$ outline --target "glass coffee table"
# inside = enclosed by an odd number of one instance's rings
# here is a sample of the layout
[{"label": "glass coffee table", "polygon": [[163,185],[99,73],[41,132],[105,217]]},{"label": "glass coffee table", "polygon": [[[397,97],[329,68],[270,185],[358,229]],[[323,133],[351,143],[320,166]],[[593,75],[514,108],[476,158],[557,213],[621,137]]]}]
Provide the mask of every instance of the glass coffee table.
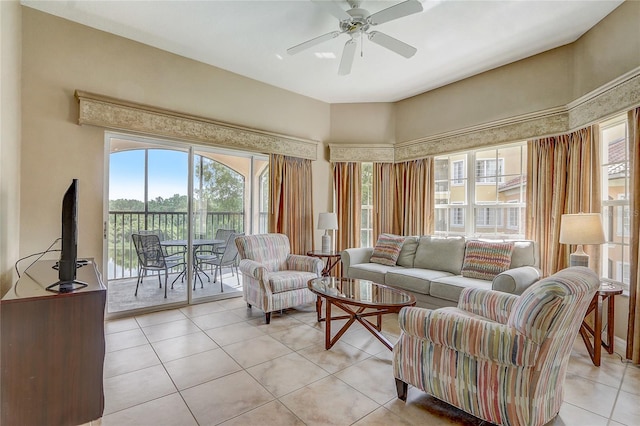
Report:
[{"label": "glass coffee table", "polygon": [[[319,321],[326,321],[325,342],[325,349],[330,349],[355,321],[359,322],[387,347],[391,350],[393,346],[381,332],[382,321],[380,317],[384,314],[399,312],[402,307],[416,305],[416,300],[414,296],[404,291],[366,280],[330,277],[323,277],[309,280],[308,285],[309,289],[317,295],[316,309]],[[331,320],[349,319],[332,339],[331,335]],[[331,316],[332,304],[346,312],[348,315]],[[321,317],[322,297],[326,302],[325,318]],[[376,317],[376,322],[372,323],[368,317]]]}]

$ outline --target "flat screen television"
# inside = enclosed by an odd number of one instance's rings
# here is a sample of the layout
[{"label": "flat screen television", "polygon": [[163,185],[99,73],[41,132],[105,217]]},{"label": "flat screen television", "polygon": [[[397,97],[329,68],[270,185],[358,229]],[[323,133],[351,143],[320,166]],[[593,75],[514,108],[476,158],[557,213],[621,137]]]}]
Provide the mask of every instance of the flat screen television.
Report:
[{"label": "flat screen television", "polygon": [[78,265],[77,254],[78,228],[78,179],[73,179],[71,184],[63,196],[62,205],[62,222],[61,253],[60,258],[56,265],[59,281],[47,287],[47,290],[62,293],[71,292],[79,288],[85,287],[87,284],[76,280],[76,274]]}]

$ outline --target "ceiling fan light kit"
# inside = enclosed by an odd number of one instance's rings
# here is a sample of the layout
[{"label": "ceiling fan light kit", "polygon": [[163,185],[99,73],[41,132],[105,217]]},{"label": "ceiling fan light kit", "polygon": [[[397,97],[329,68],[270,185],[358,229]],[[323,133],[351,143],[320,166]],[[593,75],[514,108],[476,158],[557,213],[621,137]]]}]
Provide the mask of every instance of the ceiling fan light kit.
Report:
[{"label": "ceiling fan light kit", "polygon": [[368,32],[371,27],[423,11],[422,4],[417,0],[407,0],[372,14],[360,7],[360,1],[351,0],[347,1],[351,9],[345,10],[335,1],[310,0],[338,19],[340,31],[334,31],[314,38],[287,49],[287,54],[294,55],[319,44],[347,33],[352,38],[345,43],[338,71],[338,75],[348,75],[351,70],[357,47],[357,39],[361,38],[361,44],[364,34],[372,42],[406,58],[410,58],[417,52],[416,48],[379,31]]}]

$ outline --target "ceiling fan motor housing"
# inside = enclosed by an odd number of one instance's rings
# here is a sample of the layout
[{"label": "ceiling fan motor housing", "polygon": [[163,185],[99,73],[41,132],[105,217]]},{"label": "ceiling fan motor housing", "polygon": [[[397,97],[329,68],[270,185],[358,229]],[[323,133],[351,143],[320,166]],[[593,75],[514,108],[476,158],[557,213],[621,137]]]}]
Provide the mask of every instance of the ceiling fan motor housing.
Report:
[{"label": "ceiling fan motor housing", "polygon": [[346,11],[350,16],[351,14],[352,19],[346,20],[340,22],[340,29],[345,32],[351,35],[358,32],[364,32],[368,30],[370,26],[369,22],[367,21],[367,17],[370,15],[368,11],[364,9],[358,8],[354,8]]}]

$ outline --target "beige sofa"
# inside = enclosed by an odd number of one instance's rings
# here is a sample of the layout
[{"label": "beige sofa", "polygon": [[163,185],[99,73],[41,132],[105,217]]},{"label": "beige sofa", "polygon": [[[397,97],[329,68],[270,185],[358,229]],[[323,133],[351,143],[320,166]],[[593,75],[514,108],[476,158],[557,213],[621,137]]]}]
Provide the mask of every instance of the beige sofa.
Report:
[{"label": "beige sofa", "polygon": [[473,240],[462,237],[413,236],[405,238],[395,265],[391,266],[369,262],[375,248],[352,248],[344,250],[341,255],[344,277],[364,279],[405,290],[415,295],[418,306],[434,309],[447,306],[456,306],[462,289],[467,287],[476,288],[491,289],[518,295],[541,278],[537,245],[531,240],[514,241],[509,269],[500,273],[491,280],[464,277],[462,272],[467,244]]}]

